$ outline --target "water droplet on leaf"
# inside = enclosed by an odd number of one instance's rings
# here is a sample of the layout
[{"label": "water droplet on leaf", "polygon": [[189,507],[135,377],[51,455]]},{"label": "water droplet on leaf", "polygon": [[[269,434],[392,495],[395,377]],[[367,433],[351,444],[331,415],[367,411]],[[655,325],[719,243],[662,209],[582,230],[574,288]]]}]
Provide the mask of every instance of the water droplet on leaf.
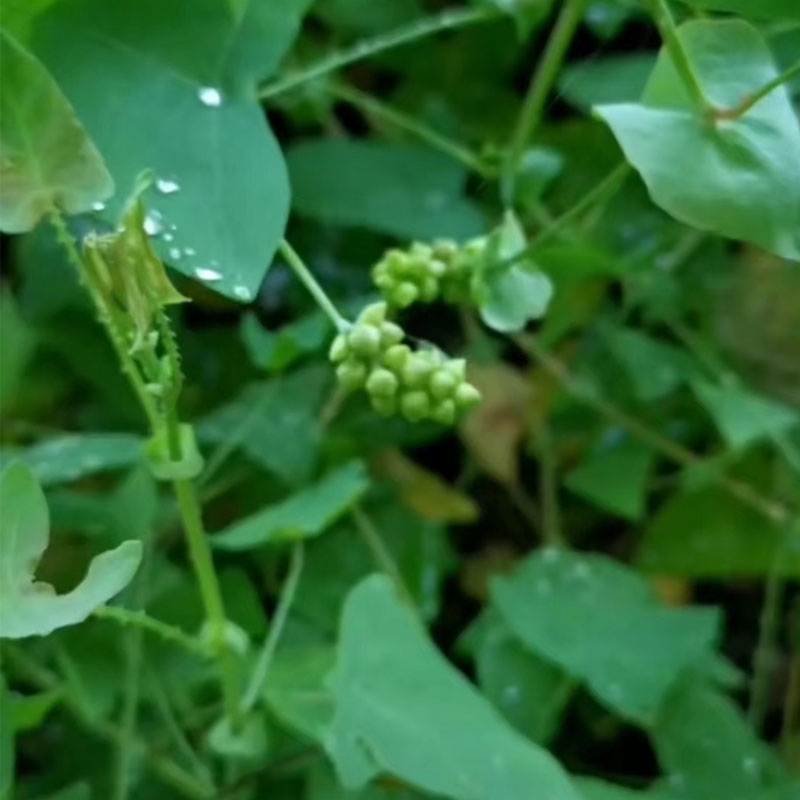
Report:
[{"label": "water droplet on leaf", "polygon": [[156,236],[162,232],[164,228],[163,217],[158,211],[149,211],[145,217],[143,225],[145,232],[150,236]]},{"label": "water droplet on leaf", "polygon": [[210,107],[219,107],[222,103],[222,94],[216,87],[201,87],[198,91],[198,97],[203,104]]},{"label": "water droplet on leaf", "polygon": [[243,300],[251,300],[251,295],[250,290],[246,286],[238,285],[233,288],[233,292],[236,297]]},{"label": "water droplet on leaf", "polygon": [[91,207],[93,211],[99,212],[104,210],[106,206],[104,202],[100,201],[93,202]]},{"label": "water droplet on leaf", "polygon": [[169,250],[169,257],[174,261],[179,261],[182,255],[180,248],[176,247],[171,247]]},{"label": "water droplet on leaf", "polygon": [[155,183],[156,190],[162,194],[166,195],[175,193],[180,190],[180,185],[175,181],[162,178],[158,178]]},{"label": "water droplet on leaf", "polygon": [[215,270],[204,268],[198,268],[194,270],[195,277],[205,281],[216,281],[222,278],[222,274]]}]

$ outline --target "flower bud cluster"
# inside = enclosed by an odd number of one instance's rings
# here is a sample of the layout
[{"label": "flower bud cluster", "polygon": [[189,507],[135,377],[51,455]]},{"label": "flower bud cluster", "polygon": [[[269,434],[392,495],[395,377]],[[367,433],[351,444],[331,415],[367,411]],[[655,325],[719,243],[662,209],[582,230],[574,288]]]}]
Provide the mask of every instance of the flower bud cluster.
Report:
[{"label": "flower bud cluster", "polygon": [[403,342],[405,334],[401,327],[387,319],[387,304],[381,302],[366,306],[350,329],[337,335],[330,348],[330,359],[337,364],[336,373],[340,385],[348,391],[365,390],[374,409],[385,416],[400,413],[410,421],[429,419],[447,425],[454,423],[460,411],[470,408],[480,400],[480,392],[465,379],[465,360],[450,358],[434,348],[414,350]]},{"label": "flower bud cluster", "polygon": [[429,303],[440,298],[449,303],[469,302],[472,278],[486,248],[486,237],[478,237],[459,247],[453,240],[445,239],[436,240],[431,245],[415,242],[408,250],[390,249],[373,268],[372,275],[374,282],[390,306],[397,308],[405,308],[417,302]]}]

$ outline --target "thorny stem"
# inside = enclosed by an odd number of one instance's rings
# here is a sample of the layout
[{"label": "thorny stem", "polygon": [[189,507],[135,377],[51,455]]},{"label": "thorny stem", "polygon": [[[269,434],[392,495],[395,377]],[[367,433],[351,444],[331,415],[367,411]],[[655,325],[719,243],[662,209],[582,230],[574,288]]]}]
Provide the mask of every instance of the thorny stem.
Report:
[{"label": "thorny stem", "polygon": [[[221,683],[227,711],[235,728],[238,723],[238,687],[230,653],[225,640],[225,616],[221,593],[207,539],[203,529],[201,512],[194,484],[188,480],[176,480],[173,484],[181,513],[189,551],[199,586],[207,618],[210,623],[215,652],[220,670]],[[60,212],[53,206],[50,217],[60,243],[64,248],[69,259],[76,268],[96,307],[125,373],[141,402],[153,434],[157,433],[163,424],[167,426],[170,439],[170,456],[181,458],[178,420],[174,410],[175,397],[169,398],[164,415],[158,412],[139,372],[118,331],[106,312],[90,274]],[[180,364],[176,346],[166,319],[163,315],[158,320],[177,385],[180,379]]]},{"label": "thorny stem", "polygon": [[730,109],[716,109],[714,115],[716,119],[724,120],[736,119],[744,115],[754,106],[775,89],[793,79],[795,76],[800,75],[800,59],[783,72],[754,92],[747,95],[740,104]]},{"label": "thorny stem", "polygon": [[335,52],[315,63],[279,78],[261,88],[258,97],[263,100],[269,99],[353,63],[387,50],[446,30],[459,28],[484,21],[499,18],[502,13],[488,5],[483,7],[446,10],[436,15],[418,20],[389,32],[358,42],[350,48]]},{"label": "thorny stem", "polygon": [[337,84],[328,89],[332,95],[359,108],[368,115],[377,119],[381,119],[398,128],[408,132],[457,161],[484,178],[489,179],[495,177],[494,170],[475,153],[468,148],[421,123],[412,117],[395,109],[374,97],[351,86]]},{"label": "thorny stem", "polygon": [[503,176],[503,188],[506,204],[511,206],[513,199],[515,178],[525,149],[541,121],[547,99],[557,77],[570,43],[581,20],[586,0],[565,0],[541,58],[529,85],[511,142]]},{"label": "thorny stem", "polygon": [[239,689],[232,657],[225,638],[226,618],[219,584],[215,571],[209,543],[203,528],[201,512],[194,485],[191,480],[181,479],[173,483],[185,529],[188,548],[198,582],[207,618],[211,627],[211,637],[219,665],[226,710],[233,727],[237,726],[240,718],[238,697]]},{"label": "thorny stem", "polygon": [[349,327],[349,323],[339,312],[324,290],[316,280],[300,257],[286,239],[282,239],[279,245],[279,250],[285,261],[312,296],[315,301],[330,319],[338,331],[344,331]]},{"label": "thorny stem", "polygon": [[302,542],[298,542],[293,546],[289,570],[281,590],[277,607],[269,627],[269,631],[241,703],[242,712],[246,713],[254,706],[260,695],[267,678],[277,647],[295,597],[304,564],[304,550]]},{"label": "thorny stem", "polygon": [[[589,385],[580,380],[560,361],[545,350],[533,336],[522,334],[512,337],[517,345],[548,372],[573,396],[615,422],[680,466],[695,468],[705,461],[681,445],[667,438],[638,419],[631,416],[601,396]],[[770,521],[779,525],[789,524],[792,514],[789,508],[760,494],[747,483],[725,475],[715,475],[714,480],[723,489]]]},{"label": "thorny stem", "polygon": [[695,105],[703,113],[711,112],[713,108],[702,86],[681,40],[673,17],[665,0],[648,0],[649,8],[680,78]]},{"label": "thorny stem", "polygon": [[96,309],[99,320],[106,330],[122,369],[141,404],[150,425],[154,430],[158,423],[158,414],[152,398],[148,392],[137,367],[113,321],[107,313],[75,240],[59,210],[53,207],[50,212],[50,220],[56,233],[57,240],[64,250],[70,262],[76,270],[82,283],[86,288]]}]

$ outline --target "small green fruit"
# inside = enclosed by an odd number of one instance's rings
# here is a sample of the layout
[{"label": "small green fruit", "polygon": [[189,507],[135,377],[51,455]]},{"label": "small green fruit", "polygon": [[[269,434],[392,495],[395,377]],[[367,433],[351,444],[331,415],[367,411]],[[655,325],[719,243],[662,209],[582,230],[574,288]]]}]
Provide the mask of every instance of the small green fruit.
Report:
[{"label": "small green fruit", "polygon": [[435,300],[439,292],[439,282],[435,277],[427,276],[422,281],[420,287],[420,299],[424,302],[431,302]]},{"label": "small green fruit", "polygon": [[466,359],[453,358],[448,360],[442,367],[459,382],[464,381],[466,377]]},{"label": "small green fruit", "polygon": [[434,407],[431,413],[431,418],[436,421],[444,425],[451,425],[455,422],[456,414],[456,407],[453,399],[447,399],[442,401]]},{"label": "small green fruit", "polygon": [[398,325],[392,322],[387,321],[380,324],[381,345],[384,349],[401,342],[405,335],[403,329]]},{"label": "small green fruit", "polygon": [[348,343],[353,352],[360,356],[367,357],[372,357],[378,354],[380,350],[380,334],[378,329],[370,325],[359,324],[348,335]]},{"label": "small green fruit", "polygon": [[360,313],[357,319],[357,325],[365,325],[378,327],[384,322],[387,311],[386,303],[382,302],[377,302],[366,306]]},{"label": "small green fruit", "polygon": [[383,368],[377,368],[372,370],[366,382],[366,389],[371,396],[376,397],[392,397],[397,390],[399,383],[397,378],[393,372]]},{"label": "small green fruit", "polygon": [[343,361],[347,356],[349,352],[349,349],[346,337],[342,334],[338,334],[334,339],[329,350],[329,357],[331,361],[338,362]]},{"label": "small green fruit", "polygon": [[363,387],[367,377],[367,367],[361,362],[355,359],[350,358],[338,366],[336,370],[336,375],[339,383],[345,390],[354,391]]},{"label": "small green fruit", "polygon": [[391,299],[394,304],[400,308],[404,308],[414,303],[419,296],[419,289],[412,283],[407,281],[403,281],[394,288],[391,295]]},{"label": "small green fruit", "polygon": [[465,410],[473,407],[479,403],[481,399],[481,393],[476,387],[469,383],[463,381],[456,389],[453,396],[457,406],[461,409]]},{"label": "small green fruit", "polygon": [[370,395],[372,408],[379,414],[383,416],[391,416],[396,412],[397,404],[395,398],[391,396],[387,397],[375,395]]},{"label": "small green fruit", "polygon": [[410,388],[423,388],[433,368],[429,360],[421,353],[415,353],[408,357],[402,371],[402,378],[404,385]]},{"label": "small green fruit", "polygon": [[458,384],[457,378],[444,366],[438,369],[431,377],[429,386],[431,394],[435,399],[442,400],[450,395]]},{"label": "small green fruit", "polygon": [[401,344],[395,344],[388,348],[382,356],[382,362],[384,366],[396,373],[400,374],[403,368],[411,354],[411,350],[407,345]]},{"label": "small green fruit", "polygon": [[403,414],[409,421],[415,422],[420,420],[427,416],[430,410],[430,402],[428,396],[424,391],[417,390],[404,393],[401,398],[400,403],[400,407]]}]

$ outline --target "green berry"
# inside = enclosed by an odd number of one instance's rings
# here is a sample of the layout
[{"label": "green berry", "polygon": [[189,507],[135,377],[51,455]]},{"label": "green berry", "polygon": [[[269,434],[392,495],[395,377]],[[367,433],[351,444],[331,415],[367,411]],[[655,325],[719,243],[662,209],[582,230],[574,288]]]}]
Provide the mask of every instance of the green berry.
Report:
[{"label": "green berry", "polygon": [[403,329],[398,325],[392,322],[382,322],[380,326],[381,346],[385,349],[401,342],[405,335]]},{"label": "green berry", "polygon": [[431,418],[436,421],[444,425],[450,425],[455,422],[456,414],[456,407],[453,399],[446,399],[437,404],[433,409],[431,413]]},{"label": "green berry", "polygon": [[404,280],[395,287],[391,294],[391,299],[394,304],[400,308],[404,308],[414,303],[419,298],[419,289],[412,283]]},{"label": "green berry", "polygon": [[436,299],[439,292],[439,281],[434,277],[428,276],[423,279],[420,288],[420,299],[424,302],[431,302]]},{"label": "green berry", "polygon": [[379,414],[383,416],[392,416],[396,411],[397,403],[393,396],[388,397],[376,395],[371,395],[370,398],[373,409]]},{"label": "green berry", "polygon": [[362,325],[360,324],[351,331],[348,335],[348,343],[353,352],[360,356],[369,357],[377,355],[380,350],[380,334],[377,328],[370,325]]},{"label": "green berry", "polygon": [[414,353],[407,359],[402,371],[402,376],[403,384],[410,388],[422,388],[425,384],[433,368],[428,358],[425,357],[423,353]]},{"label": "green berry", "polygon": [[465,359],[452,358],[447,360],[443,367],[448,372],[459,382],[466,380],[466,363]]},{"label": "green berry", "polygon": [[431,394],[435,399],[441,400],[449,396],[456,387],[458,382],[456,377],[445,367],[438,368],[431,377],[429,386]]},{"label": "green berry", "polygon": [[433,252],[436,257],[448,263],[458,252],[459,248],[457,243],[451,239],[438,239],[433,242]]},{"label": "green berry", "polygon": [[373,276],[373,281],[379,289],[385,292],[389,291],[395,284],[395,279],[390,275],[385,273],[381,273]]},{"label": "green berry", "polygon": [[347,356],[349,352],[349,349],[346,337],[342,334],[338,334],[334,339],[330,347],[329,354],[330,361],[338,362],[343,361]]},{"label": "green berry", "polygon": [[473,407],[479,403],[481,399],[481,393],[476,387],[469,383],[463,382],[455,390],[453,397],[457,406],[461,409],[467,409]]},{"label": "green berry", "polygon": [[399,383],[395,374],[387,369],[381,367],[372,370],[366,382],[366,388],[369,394],[375,397],[392,397],[396,391]]},{"label": "green berry", "polygon": [[410,348],[406,345],[402,344],[396,344],[389,347],[384,353],[382,357],[382,363],[389,369],[396,373],[401,373],[403,368],[411,354]]},{"label": "green berry", "polygon": [[430,410],[430,403],[428,395],[423,391],[418,390],[414,391],[406,392],[402,395],[400,402],[400,407],[403,414],[409,421],[415,422],[420,420],[427,416]]},{"label": "green berry", "polygon": [[350,357],[336,368],[336,375],[340,385],[345,389],[349,391],[354,391],[363,387],[367,377],[367,367],[361,362]]},{"label": "green berry", "polygon": [[447,264],[441,260],[434,258],[429,261],[428,270],[430,275],[436,278],[441,278],[447,273]]},{"label": "green berry", "polygon": [[387,311],[386,303],[382,302],[376,302],[365,307],[360,313],[357,319],[357,325],[365,325],[378,327],[384,322]]}]

